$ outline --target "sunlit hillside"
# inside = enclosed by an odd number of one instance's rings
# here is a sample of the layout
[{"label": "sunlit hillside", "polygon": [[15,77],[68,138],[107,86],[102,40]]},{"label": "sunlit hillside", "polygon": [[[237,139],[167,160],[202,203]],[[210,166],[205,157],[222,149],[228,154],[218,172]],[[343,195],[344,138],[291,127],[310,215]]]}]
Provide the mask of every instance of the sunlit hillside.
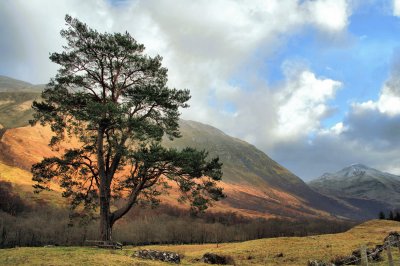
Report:
[{"label": "sunlit hillside", "polygon": [[[266,187],[260,189],[247,183],[241,184],[230,182],[222,182],[221,185],[228,196],[228,199],[215,204],[211,211],[216,212],[236,212],[243,216],[250,217],[276,218],[288,216],[291,217],[312,217],[317,218],[330,216],[325,212],[316,210],[304,205],[304,203],[295,196],[283,191],[270,187]],[[0,175],[0,180],[4,180],[15,184],[16,190],[21,190],[32,195],[33,187],[32,175],[29,171],[32,164],[37,162],[43,158],[57,155],[58,151],[54,151],[46,144],[51,136],[51,130],[37,126],[35,127],[25,127],[8,130],[3,136],[0,146],[3,149],[0,152],[0,158],[8,164],[0,162],[0,166],[3,170]],[[183,208],[184,206],[177,202],[178,195],[173,191],[167,196],[163,196],[163,202],[172,205]],[[47,193],[46,200],[57,201],[60,199],[60,190],[52,193]],[[62,145],[59,149],[64,149],[69,147],[75,145],[73,141]],[[40,194],[35,196],[40,198]]]},{"label": "sunlit hillside", "polygon": [[[32,102],[40,98],[40,93],[44,87],[43,85],[33,85],[29,83],[22,81],[3,76],[0,76],[0,129],[5,128],[18,127],[26,125],[28,120],[32,118],[32,114],[33,112],[31,108]],[[1,137],[1,131],[0,134]]]},{"label": "sunlit hillside", "polygon": [[64,206],[66,202],[64,198],[61,197],[61,193],[60,189],[55,186],[53,187],[54,191],[44,192],[39,195],[33,193],[33,184],[32,177],[31,173],[25,170],[21,169],[17,167],[10,166],[0,162],[0,181],[5,181],[11,183],[13,187],[13,191],[23,198],[24,202],[29,205],[32,205],[36,203],[45,202],[50,204],[54,204],[58,206]]}]

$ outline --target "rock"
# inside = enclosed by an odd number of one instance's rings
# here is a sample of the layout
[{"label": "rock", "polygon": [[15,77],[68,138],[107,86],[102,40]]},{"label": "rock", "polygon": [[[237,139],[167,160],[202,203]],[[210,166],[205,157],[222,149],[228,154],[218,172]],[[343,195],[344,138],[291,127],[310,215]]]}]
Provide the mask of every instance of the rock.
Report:
[{"label": "rock", "polygon": [[391,232],[385,237],[384,242],[386,246],[386,242],[390,242],[391,244],[391,246],[395,247],[399,246],[400,238],[400,234],[398,232],[392,231],[394,232]]},{"label": "rock", "polygon": [[151,250],[146,249],[144,250],[140,250],[136,251],[133,255],[133,257],[136,257],[144,259],[158,260],[166,262],[174,263],[179,264],[181,259],[180,255],[176,253],[163,251]]},{"label": "rock", "polygon": [[335,265],[336,266],[348,265],[348,264],[352,263],[352,265],[361,263],[360,262],[360,258],[353,255],[349,255],[351,256],[338,256],[331,260],[331,263]]},{"label": "rock", "polygon": [[[352,255],[348,256],[339,256],[331,260],[331,262],[335,265],[346,265],[352,262],[354,263],[352,264],[360,264],[361,262],[361,253],[360,249],[359,249],[352,251]],[[366,253],[367,253],[368,261],[370,262],[374,262],[381,261],[382,259],[381,254],[382,250],[382,246],[378,244],[375,248],[371,249],[372,248],[367,248]]]},{"label": "rock", "polygon": [[380,245],[378,245],[373,249],[369,249],[368,247],[367,251],[368,261],[374,261],[372,262],[381,261],[382,259],[381,254],[383,250],[382,247],[384,246]]},{"label": "rock", "polygon": [[213,253],[207,253],[203,255],[202,260],[205,263],[212,264],[231,265],[235,265],[233,258],[229,256],[218,255]]},{"label": "rock", "polygon": [[331,266],[335,264],[324,262],[325,261],[315,260],[309,260],[307,265],[310,266]]},{"label": "rock", "polygon": [[282,257],[285,255],[281,252],[277,254],[273,257],[277,258]]}]

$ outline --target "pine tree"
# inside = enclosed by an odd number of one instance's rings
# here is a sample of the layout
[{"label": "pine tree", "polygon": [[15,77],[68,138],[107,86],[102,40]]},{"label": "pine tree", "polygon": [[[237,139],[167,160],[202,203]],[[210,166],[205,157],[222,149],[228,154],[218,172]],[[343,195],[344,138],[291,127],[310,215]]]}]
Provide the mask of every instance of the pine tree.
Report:
[{"label": "pine tree", "polygon": [[[224,195],[217,183],[222,177],[221,164],[218,158],[208,159],[208,152],[187,148],[180,151],[173,149],[167,149],[161,146],[161,140],[165,135],[171,139],[179,137],[179,108],[185,108],[190,97],[189,91],[167,88],[167,69],[161,66],[161,56],[149,57],[143,53],[145,48],[127,33],[100,33],[66,14],[65,20],[68,27],[60,32],[67,42],[62,53],[52,53],[49,60],[60,65],[57,75],[52,79],[42,94],[42,101],[33,103],[35,114],[31,124],[49,125],[55,134],[49,143],[54,148],[68,137],[76,137],[80,143],[79,147],[67,150],[60,156],[45,159],[32,167],[36,191],[49,190],[52,181],[57,182],[64,189],[63,196],[70,199],[72,208],[76,211],[80,210],[87,214],[100,212],[100,231],[102,240],[111,240],[113,224],[122,217],[138,202],[159,203],[158,195],[175,183],[181,193],[181,200],[189,200],[193,211],[204,211],[213,201],[221,199]],[[115,197],[124,199],[124,204],[115,210],[111,211],[112,201]]]},{"label": "pine tree", "polygon": [[385,213],[382,211],[380,211],[379,214],[379,219],[382,219],[380,220],[384,219],[383,220],[386,219]]},{"label": "pine tree", "polygon": [[394,217],[395,222],[396,221],[400,221],[400,212],[397,211],[395,216]]},{"label": "pine tree", "polygon": [[389,214],[388,220],[394,220],[394,215],[393,211],[390,211]]}]

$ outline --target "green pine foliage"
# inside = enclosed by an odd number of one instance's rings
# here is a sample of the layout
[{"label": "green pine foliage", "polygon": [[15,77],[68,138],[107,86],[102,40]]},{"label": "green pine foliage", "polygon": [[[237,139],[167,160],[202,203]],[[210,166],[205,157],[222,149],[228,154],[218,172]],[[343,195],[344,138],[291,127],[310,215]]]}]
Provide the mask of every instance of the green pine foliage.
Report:
[{"label": "green pine foliage", "polygon": [[[216,183],[222,178],[221,164],[218,158],[207,159],[207,152],[189,148],[179,151],[175,149],[167,149],[160,145],[164,134],[171,139],[180,137],[179,128],[179,108],[186,108],[190,96],[189,91],[167,87],[167,69],[161,66],[161,56],[150,57],[144,54],[144,46],[140,44],[128,33],[99,33],[78,20],[67,15],[65,20],[68,27],[60,32],[67,43],[62,52],[51,54],[50,60],[60,66],[57,74],[50,82],[42,94],[43,101],[36,101],[32,104],[35,111],[31,124],[49,125],[55,134],[50,143],[54,148],[68,137],[75,137],[81,142],[81,147],[68,150],[60,157],[47,158],[32,167],[33,177],[37,191],[50,189],[51,182],[57,181],[64,190],[63,195],[71,200],[72,208],[76,210],[83,209],[85,214],[95,214],[100,206],[100,224],[103,240],[111,240],[111,229],[114,223],[128,212],[131,207],[139,202],[157,203],[160,195],[174,183],[180,188],[181,200],[189,200],[193,211],[203,211],[214,201],[224,197],[222,190]],[[112,212],[110,208],[114,198],[125,198],[125,204]]]}]

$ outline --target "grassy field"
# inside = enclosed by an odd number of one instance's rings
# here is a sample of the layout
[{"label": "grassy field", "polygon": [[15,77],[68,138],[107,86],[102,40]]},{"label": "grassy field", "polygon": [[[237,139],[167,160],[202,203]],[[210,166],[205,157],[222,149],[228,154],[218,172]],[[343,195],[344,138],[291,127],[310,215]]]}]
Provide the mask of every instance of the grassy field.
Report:
[{"label": "grassy field", "polygon": [[[145,248],[176,252],[185,255],[181,265],[207,265],[197,261],[204,253],[209,252],[232,256],[237,265],[306,265],[309,259],[319,259],[328,261],[338,255],[348,255],[356,248],[365,243],[369,248],[382,243],[383,239],[390,231],[400,231],[400,222],[373,220],[360,225],[344,233],[304,237],[288,237],[264,239],[237,243],[217,244],[193,245],[157,246],[135,247],[127,247],[120,251],[107,250],[85,247],[16,248],[0,250],[0,265],[144,265],[170,265],[172,264],[130,258],[134,251]],[[396,265],[400,265],[400,258],[398,250],[393,250]],[[383,261],[376,265],[387,265],[387,261]],[[280,252],[284,256],[277,257]]]}]

